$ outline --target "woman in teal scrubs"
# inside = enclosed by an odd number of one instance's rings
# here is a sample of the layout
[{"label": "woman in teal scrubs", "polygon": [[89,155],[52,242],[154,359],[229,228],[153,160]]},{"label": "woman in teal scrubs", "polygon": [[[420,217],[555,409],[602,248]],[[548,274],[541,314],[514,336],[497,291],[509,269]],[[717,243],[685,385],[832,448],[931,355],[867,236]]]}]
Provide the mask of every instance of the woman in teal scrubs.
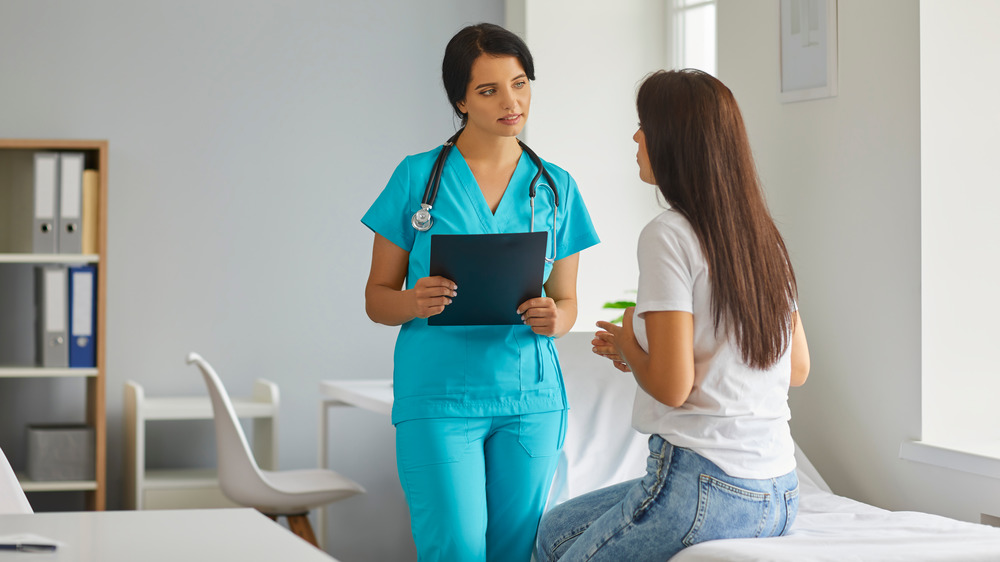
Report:
[{"label": "woman in teal scrubs", "polygon": [[412,531],[420,560],[491,561],[528,561],[564,436],[567,405],[554,339],[568,332],[575,321],[578,252],[599,242],[575,181],[557,166],[543,162],[559,195],[558,221],[551,191],[539,184],[535,201],[534,231],[548,231],[548,254],[559,258],[544,268],[543,296],[519,304],[523,326],[429,326],[426,318],[441,313],[463,290],[451,280],[429,274],[430,235],[528,232],[532,224],[527,190],[538,169],[516,141],[528,116],[534,72],[532,56],[521,39],[497,25],[481,24],[462,29],[448,44],[442,67],[445,90],[464,127],[445,162],[433,211],[434,223],[428,232],[417,231],[410,219],[420,205],[433,165],[442,147],[405,158],[361,221],[375,233],[370,274],[366,288],[366,310],[373,322],[401,326],[395,347],[393,423],[396,427],[397,468],[410,510]]}]

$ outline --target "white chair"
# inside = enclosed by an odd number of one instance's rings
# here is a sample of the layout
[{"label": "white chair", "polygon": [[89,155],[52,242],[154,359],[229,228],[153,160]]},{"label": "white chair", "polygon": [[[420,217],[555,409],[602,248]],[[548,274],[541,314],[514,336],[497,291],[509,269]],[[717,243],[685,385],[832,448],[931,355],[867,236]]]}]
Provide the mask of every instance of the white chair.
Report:
[{"label": "white chair", "polygon": [[33,511],[12,468],[6,458],[2,450],[0,450],[0,514],[31,514]]},{"label": "white chair", "polygon": [[331,470],[317,469],[274,471],[261,470],[256,463],[225,387],[211,365],[196,353],[189,353],[187,363],[196,365],[202,373],[210,394],[216,431],[218,475],[221,491],[236,504],[254,508],[275,520],[280,516],[285,516],[293,533],[319,547],[307,515],[310,510],[366,491],[361,485]]}]

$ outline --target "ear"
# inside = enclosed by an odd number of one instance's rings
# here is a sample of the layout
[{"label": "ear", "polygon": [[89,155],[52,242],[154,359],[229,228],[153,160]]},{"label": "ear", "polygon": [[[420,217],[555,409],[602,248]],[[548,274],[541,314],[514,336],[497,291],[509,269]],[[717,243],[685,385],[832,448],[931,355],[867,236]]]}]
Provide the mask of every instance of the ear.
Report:
[{"label": "ear", "polygon": [[466,107],[466,103],[465,99],[461,100],[456,103],[457,108],[463,113],[468,113]]}]

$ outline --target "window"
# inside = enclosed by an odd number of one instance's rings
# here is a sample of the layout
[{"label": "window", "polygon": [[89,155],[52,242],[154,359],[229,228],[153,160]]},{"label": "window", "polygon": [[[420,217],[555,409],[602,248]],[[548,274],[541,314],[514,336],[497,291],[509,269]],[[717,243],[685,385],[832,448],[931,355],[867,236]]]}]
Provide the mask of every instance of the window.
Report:
[{"label": "window", "polygon": [[988,30],[1000,15],[1000,4],[993,2],[970,3],[959,11],[949,2],[923,0],[920,5],[921,203],[922,377],[921,440],[904,442],[899,453],[903,458],[1000,478],[1000,425],[997,421],[997,397],[1000,392],[996,353],[1000,302],[995,283],[1000,271],[996,257],[996,242],[1000,237],[996,214],[1000,199],[996,186],[995,160],[1000,144],[1000,116],[993,107],[1000,80],[995,73],[981,72],[1000,63],[1000,41]]},{"label": "window", "polygon": [[717,61],[716,50],[716,0],[667,0],[668,37],[667,48],[667,60],[670,68],[696,68],[716,76]]}]

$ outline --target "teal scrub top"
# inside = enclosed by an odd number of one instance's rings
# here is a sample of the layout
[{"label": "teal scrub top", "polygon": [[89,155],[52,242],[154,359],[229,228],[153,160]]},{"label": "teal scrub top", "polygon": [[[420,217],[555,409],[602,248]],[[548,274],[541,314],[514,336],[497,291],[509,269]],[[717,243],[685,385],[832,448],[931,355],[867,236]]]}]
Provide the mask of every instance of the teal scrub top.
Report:
[{"label": "teal scrub top", "polygon": [[[401,325],[394,352],[394,400],[391,423],[424,418],[505,416],[560,410],[567,407],[556,348],[551,337],[537,335],[526,325],[486,326],[428,326],[427,320],[418,318]],[[434,222],[430,231],[420,232],[411,227],[411,217],[419,208],[433,164],[442,147],[405,158],[397,167],[383,191],[363,217],[361,222],[410,254],[405,287],[410,290],[418,279],[428,276],[431,234],[472,234],[529,232],[530,224],[529,185],[537,170],[530,158],[523,153],[495,213],[491,212],[467,163],[456,147],[447,157],[432,214]],[[552,235],[554,201],[543,176],[536,185],[535,230],[549,232],[546,256],[552,256],[552,244],[557,244],[557,259],[569,256],[600,242],[574,179],[558,166],[543,162],[553,179],[560,199],[555,240]],[[547,281],[552,265],[545,263],[544,277]]]}]

